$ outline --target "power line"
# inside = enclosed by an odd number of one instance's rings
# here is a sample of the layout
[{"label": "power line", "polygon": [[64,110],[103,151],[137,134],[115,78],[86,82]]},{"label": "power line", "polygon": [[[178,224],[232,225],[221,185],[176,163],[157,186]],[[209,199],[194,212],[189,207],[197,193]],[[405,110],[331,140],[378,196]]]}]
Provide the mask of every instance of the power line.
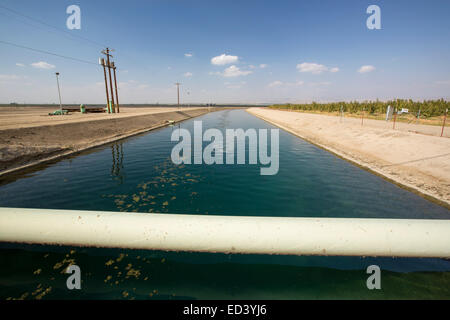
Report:
[{"label": "power line", "polygon": [[15,14],[36,22],[51,28],[59,32],[67,34],[71,36],[71,37],[75,37],[89,42],[98,46],[105,47],[107,46],[105,45],[100,43],[84,37],[72,33],[49,24],[40,20],[21,13],[17,11],[7,7],[0,5],[0,8],[4,9]]},{"label": "power line", "polygon": [[1,40],[0,39],[0,43],[1,43],[13,46],[20,48],[27,49],[33,51],[38,52],[63,58],[79,62],[95,65],[98,65],[98,63],[96,63],[89,61],[63,55],[54,53],[47,51],[42,50],[29,47],[8,42]]},{"label": "power line", "polygon": [[[15,19],[21,23],[21,24],[26,25],[30,27],[34,30],[40,30],[44,32],[51,33],[53,33],[53,30],[50,30],[44,26],[39,25],[36,23],[28,21],[19,17],[13,16],[10,15],[4,12],[0,12],[0,16],[1,15],[5,17]],[[61,34],[57,34],[72,41],[80,41],[80,43],[82,39],[72,38],[74,37],[69,35],[71,34]],[[93,48],[97,48],[100,46],[89,43],[85,43],[88,45],[92,47]]]},{"label": "power line", "polygon": [[[47,23],[21,13],[17,11],[0,4],[0,8],[4,9],[12,13],[28,19],[36,22],[53,29],[61,33],[68,38],[68,36],[73,37],[69,40],[77,40],[73,38],[75,38],[89,42],[96,47],[100,46],[101,47],[108,47],[108,46],[92,40],[72,33],[68,31],[60,29]],[[22,23],[24,23],[34,28],[38,28],[44,30],[42,27],[28,23],[21,19],[17,19]],[[122,53],[121,55],[129,58],[136,61],[136,58]],[[42,51],[22,46],[18,46],[28,49],[40,52],[47,53]],[[5,14],[0,12],[3,15],[7,17],[14,18],[13,16],[9,16]],[[68,57],[67,58],[74,60],[82,60]],[[54,54],[52,53],[48,53],[54,55],[62,57],[60,55]],[[49,29],[44,31],[50,31]],[[81,62],[86,62],[85,60]],[[15,44],[10,44],[13,45]]]}]

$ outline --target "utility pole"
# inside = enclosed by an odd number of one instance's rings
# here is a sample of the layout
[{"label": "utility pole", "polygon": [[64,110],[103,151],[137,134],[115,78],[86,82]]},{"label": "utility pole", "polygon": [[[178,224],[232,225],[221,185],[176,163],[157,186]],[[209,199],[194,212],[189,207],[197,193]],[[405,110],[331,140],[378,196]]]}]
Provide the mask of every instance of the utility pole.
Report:
[{"label": "utility pole", "polygon": [[177,98],[178,103],[176,104],[178,104],[178,108],[180,108],[180,98],[179,91],[179,87],[181,84],[182,83],[177,83],[179,82],[175,83],[177,86],[177,96],[178,100]]},{"label": "utility pole", "polygon": [[114,62],[112,62],[112,66],[114,73],[114,79],[115,87],[116,97],[117,113],[120,113],[119,101],[118,96],[118,90],[116,76],[116,67]]},{"label": "utility pole", "polygon": [[109,103],[109,99],[108,86],[106,72],[105,59],[100,57],[99,62],[103,67],[104,73],[105,86],[106,90],[107,106],[107,113],[110,113]]},{"label": "utility pole", "polygon": [[58,72],[54,73],[56,74],[56,78],[57,82],[58,91],[60,106],[60,115],[63,115],[62,108],[61,94],[60,92],[59,77],[60,73]]},{"label": "utility pole", "polygon": [[111,74],[111,70],[110,57],[114,57],[109,53],[112,51],[114,51],[107,48],[101,52],[106,55],[107,58],[106,65],[108,69],[109,77],[110,88],[111,96],[111,102],[112,112],[115,113],[115,109],[114,96],[112,80]]}]

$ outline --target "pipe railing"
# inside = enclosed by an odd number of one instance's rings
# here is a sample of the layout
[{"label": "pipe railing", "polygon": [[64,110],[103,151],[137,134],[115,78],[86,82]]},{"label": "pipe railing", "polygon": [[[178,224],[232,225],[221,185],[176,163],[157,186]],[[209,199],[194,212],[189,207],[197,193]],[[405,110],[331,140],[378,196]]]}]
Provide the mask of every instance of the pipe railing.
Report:
[{"label": "pipe railing", "polygon": [[173,251],[210,252],[252,254],[363,256],[414,257],[431,257],[450,258],[450,220],[327,218],[256,217],[133,213],[34,209],[0,208],[0,242],[77,246],[140,249]]}]

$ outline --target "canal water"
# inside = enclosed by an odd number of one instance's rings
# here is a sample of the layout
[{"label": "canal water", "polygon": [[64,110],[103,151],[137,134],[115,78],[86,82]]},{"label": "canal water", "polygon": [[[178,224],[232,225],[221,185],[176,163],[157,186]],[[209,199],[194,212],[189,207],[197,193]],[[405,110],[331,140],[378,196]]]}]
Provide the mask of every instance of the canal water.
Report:
[{"label": "canal water", "polygon": [[[242,110],[224,110],[88,151],[78,155],[0,180],[0,207],[13,207],[117,211],[130,212],[254,216],[450,219],[450,211],[386,181],[288,133],[280,130],[279,171],[276,176],[260,176],[260,165],[174,165],[170,156],[174,144],[170,139],[173,130],[179,127],[193,131],[194,121],[203,121],[203,129],[216,128],[224,131],[228,128],[276,128]],[[161,252],[157,251],[0,244],[0,299],[281,299],[332,299],[337,298],[376,299],[450,298],[450,260],[440,259],[385,258],[361,257],[322,257]],[[71,264],[78,264],[82,273],[82,290],[67,290],[65,268]],[[374,264],[381,268],[381,290],[368,290],[366,268]]]}]

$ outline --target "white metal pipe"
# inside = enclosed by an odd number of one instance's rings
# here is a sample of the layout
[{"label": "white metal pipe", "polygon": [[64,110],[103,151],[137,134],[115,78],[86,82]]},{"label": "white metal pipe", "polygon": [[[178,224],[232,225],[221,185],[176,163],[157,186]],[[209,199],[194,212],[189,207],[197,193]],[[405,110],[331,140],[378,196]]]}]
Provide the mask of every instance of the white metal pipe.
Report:
[{"label": "white metal pipe", "polygon": [[129,213],[34,209],[0,208],[0,241],[39,244],[122,248],[179,251],[266,254],[307,255],[368,256],[416,257],[435,257],[450,258],[450,220],[370,219],[338,218],[301,218],[222,216]]}]

